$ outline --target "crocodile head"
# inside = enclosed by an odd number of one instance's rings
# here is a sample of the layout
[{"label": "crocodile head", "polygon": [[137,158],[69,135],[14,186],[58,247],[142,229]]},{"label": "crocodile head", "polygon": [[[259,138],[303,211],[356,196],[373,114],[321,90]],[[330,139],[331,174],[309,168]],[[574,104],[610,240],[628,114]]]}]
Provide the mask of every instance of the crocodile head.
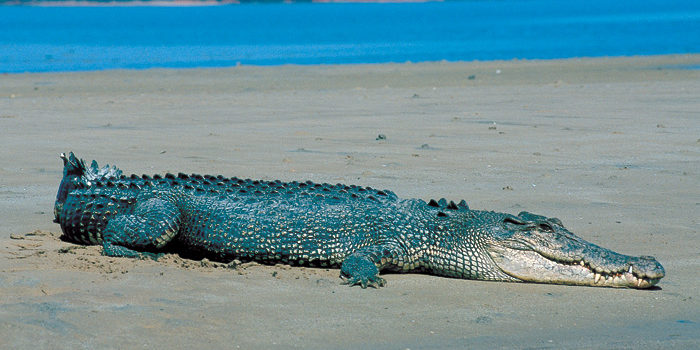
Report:
[{"label": "crocodile head", "polygon": [[545,283],[614,287],[647,288],[654,286],[665,274],[664,269],[654,257],[646,256],[639,257],[623,255],[588,242],[570,232],[564,227],[559,219],[536,215],[522,211],[518,216],[507,215],[498,223],[493,231],[493,235],[487,245],[488,253],[498,268],[506,274],[521,281]]}]

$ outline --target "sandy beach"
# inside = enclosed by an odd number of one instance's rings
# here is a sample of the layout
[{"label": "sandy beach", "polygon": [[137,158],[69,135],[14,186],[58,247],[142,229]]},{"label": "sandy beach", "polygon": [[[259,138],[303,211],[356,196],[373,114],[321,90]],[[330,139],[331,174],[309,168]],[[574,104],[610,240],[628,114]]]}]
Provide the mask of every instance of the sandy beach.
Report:
[{"label": "sandy beach", "polygon": [[[700,55],[527,61],[319,66],[236,67],[223,69],[143,70],[0,75],[0,343],[0,348],[43,349],[117,348],[306,349],[565,349],[588,348],[623,349],[687,349],[700,347],[700,69]],[[571,231],[596,244],[628,255],[653,255],[665,266],[666,276],[653,291],[473,281],[414,274],[385,274],[388,286],[376,290],[341,285],[337,270],[248,264],[235,266],[168,256],[156,262],[103,257],[99,247],[74,245],[59,240],[60,227],[52,222],[54,200],[63,169],[58,154],[70,151],[82,158],[120,167],[125,173],[148,174],[175,172],[214,174],[252,178],[356,184],[394,191],[399,197],[465,199],[472,208],[517,213],[522,210],[560,218]]]}]

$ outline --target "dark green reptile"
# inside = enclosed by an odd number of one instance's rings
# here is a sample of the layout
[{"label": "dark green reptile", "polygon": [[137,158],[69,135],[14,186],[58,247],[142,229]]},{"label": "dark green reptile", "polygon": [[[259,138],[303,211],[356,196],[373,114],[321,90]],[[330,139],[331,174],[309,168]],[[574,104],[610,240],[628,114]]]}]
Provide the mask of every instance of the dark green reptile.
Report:
[{"label": "dark green reptile", "polygon": [[65,239],[84,244],[102,244],[104,255],[126,257],[158,257],[165,249],[223,261],[236,259],[307,266],[341,267],[341,277],[350,285],[383,287],[385,280],[379,276],[380,271],[421,272],[458,278],[500,281],[550,283],[593,286],[647,288],[655,285],[664,275],[664,268],[652,257],[623,255],[587,242],[565,229],[560,220],[523,212],[517,215],[469,209],[464,201],[457,203],[440,200],[399,199],[394,193],[365,187],[297,182],[266,181],[198,175],[125,176],[115,167],[99,167],[94,160],[90,167],[71,153],[68,157],[62,154],[64,172],[55,203],[55,222],[60,223]]}]

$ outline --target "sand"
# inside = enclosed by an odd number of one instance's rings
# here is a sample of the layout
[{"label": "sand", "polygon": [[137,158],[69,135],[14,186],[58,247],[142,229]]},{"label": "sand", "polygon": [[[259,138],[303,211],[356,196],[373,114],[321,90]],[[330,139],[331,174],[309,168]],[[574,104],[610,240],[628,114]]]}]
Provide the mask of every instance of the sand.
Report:
[{"label": "sand", "polygon": [[[95,348],[327,349],[516,348],[700,348],[700,222],[700,55],[529,61],[322,66],[240,67],[224,69],[159,70],[0,75],[0,348],[62,349]],[[560,218],[571,231],[599,245],[630,255],[655,255],[668,272],[656,290],[614,289],[462,280],[415,274],[389,274],[386,288],[364,290],[340,285],[337,270],[247,264],[233,266],[169,256],[157,262],[102,257],[99,248],[79,246],[59,241],[60,229],[53,221],[53,200],[63,170],[58,154],[74,150],[79,157],[117,165],[127,173],[195,172],[254,178],[357,184],[390,189],[402,197],[466,199],[472,208],[516,213],[523,210]]]}]

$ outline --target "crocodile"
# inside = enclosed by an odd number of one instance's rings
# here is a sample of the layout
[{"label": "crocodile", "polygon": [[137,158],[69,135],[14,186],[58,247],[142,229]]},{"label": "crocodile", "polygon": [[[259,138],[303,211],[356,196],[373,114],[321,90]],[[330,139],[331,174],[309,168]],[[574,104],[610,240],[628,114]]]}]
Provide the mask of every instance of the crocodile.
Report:
[{"label": "crocodile", "polygon": [[649,288],[657,284],[665,274],[664,268],[654,257],[624,255],[586,241],[566,229],[560,220],[523,211],[517,215],[470,209],[465,201],[402,199],[391,191],[353,185],[304,182],[266,181],[196,174],[134,175],[126,176],[115,166],[100,167],[95,160],[89,166],[72,153],[60,155],[65,165],[54,208],[55,222],[60,224],[64,239],[75,243],[101,245],[103,254],[108,256],[156,259],[167,251],[226,262],[236,259],[271,264],[339,268],[343,284],[380,287],[387,283],[379,272],[411,272],[465,279],[612,287]]}]

